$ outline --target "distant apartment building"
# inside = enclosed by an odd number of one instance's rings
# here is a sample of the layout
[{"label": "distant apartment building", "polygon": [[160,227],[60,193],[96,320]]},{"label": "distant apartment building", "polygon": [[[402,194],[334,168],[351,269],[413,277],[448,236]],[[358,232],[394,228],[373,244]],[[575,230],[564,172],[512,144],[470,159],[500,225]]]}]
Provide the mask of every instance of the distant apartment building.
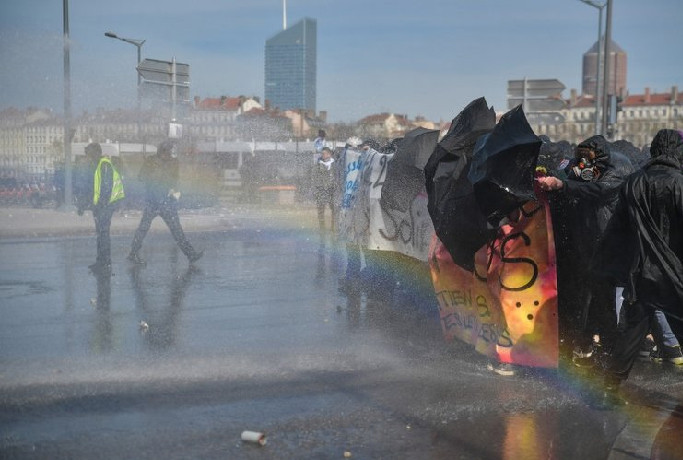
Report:
[{"label": "distant apartment building", "polygon": [[[64,163],[64,119],[47,110],[30,109],[24,110],[8,109],[0,112],[0,177],[14,177],[22,180],[41,182],[53,174],[58,167]],[[119,110],[109,111],[99,110],[93,113],[86,112],[72,120],[73,137],[71,145],[92,142],[134,143],[140,139],[144,142],[154,143],[166,137],[167,124],[163,123],[161,117],[148,113],[138,118],[134,110]],[[74,150],[71,154],[78,155]]]},{"label": "distant apartment building", "polygon": [[290,110],[305,110],[312,114],[316,114],[317,45],[317,24],[315,19],[305,18],[292,26],[278,33],[266,41],[265,50],[265,72],[264,91],[266,104],[281,111]]},{"label": "distant apartment building", "polygon": [[[619,104],[617,110],[616,123],[608,134],[611,140],[625,140],[640,148],[650,144],[655,134],[661,129],[683,129],[683,97],[675,85],[667,92],[653,92],[648,88],[641,94],[627,94]],[[561,112],[566,121],[556,124],[531,124],[537,135],[547,135],[552,141],[566,140],[575,145],[595,133],[595,101],[593,97],[584,95],[578,96],[574,90],[571,97],[567,102],[567,108]]]},{"label": "distant apartment building", "polygon": [[397,114],[384,112],[384,113],[370,115],[360,120],[358,124],[358,134],[364,137],[368,137],[378,139],[390,139],[403,136],[407,132],[416,127],[409,120],[407,115]]},{"label": "distant apartment building", "polygon": [[15,177],[23,179],[39,179],[46,173],[54,172],[54,162],[63,156],[62,147],[63,130],[57,124],[58,120],[50,111],[37,109],[28,109],[24,111],[12,108],[0,111],[0,177]]},{"label": "distant apartment building", "polygon": [[617,114],[616,136],[621,139],[627,140],[636,145],[649,145],[655,134],[661,129],[667,128],[678,130],[683,129],[683,98],[676,85],[668,92],[651,92],[650,88],[645,88],[644,93],[627,95],[620,104],[620,109]]},{"label": "distant apartment building", "polygon": [[[324,117],[308,117],[309,113],[299,110],[281,111],[264,109],[256,98],[223,96],[219,98],[195,99],[191,112],[184,124],[182,143],[191,151],[199,152],[198,145],[209,143],[216,146],[222,143],[235,141],[258,142],[268,141],[288,145],[297,152],[321,129],[326,129],[331,139],[345,139],[352,135],[384,141],[401,136],[418,126],[434,129],[447,129],[417,116],[413,121],[403,114],[383,113],[366,116],[356,123],[341,125],[327,124]],[[0,177],[12,177],[29,181],[46,179],[64,160],[63,136],[64,123],[62,118],[47,110],[31,109],[5,109],[0,112]],[[74,118],[72,124],[74,131],[73,143],[83,145],[91,141],[116,144],[118,151],[136,155],[149,151],[159,142],[168,136],[168,123],[163,115],[145,112],[138,118],[134,110],[99,110],[93,113],[86,113]],[[612,127],[611,140],[626,140],[638,147],[648,146],[657,131],[664,128],[683,130],[683,96],[675,85],[667,92],[651,91],[648,87],[642,94],[627,94],[620,103],[616,124]],[[570,99],[566,100],[566,107],[559,112],[565,121],[551,124],[530,123],[536,135],[546,135],[553,141],[564,140],[576,144],[595,134],[595,98],[590,95],[579,95],[576,90],[572,90]]]},{"label": "distant apartment building", "polygon": [[257,98],[249,98],[244,96],[234,97],[222,96],[218,98],[203,98],[195,97],[193,107],[189,117],[188,134],[197,142],[209,142],[215,140],[234,140],[238,134],[236,129],[238,116],[255,109],[263,109]]}]

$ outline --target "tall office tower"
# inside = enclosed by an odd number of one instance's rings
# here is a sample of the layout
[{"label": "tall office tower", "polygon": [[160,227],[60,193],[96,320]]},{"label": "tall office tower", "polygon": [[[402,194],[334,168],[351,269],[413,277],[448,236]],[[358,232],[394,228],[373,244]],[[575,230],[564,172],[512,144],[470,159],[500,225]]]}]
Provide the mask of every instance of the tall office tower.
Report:
[{"label": "tall office tower", "polygon": [[269,102],[270,106],[279,108],[280,110],[303,109],[312,113],[316,114],[316,87],[317,25],[315,19],[305,18],[292,26],[280,32],[266,41],[265,50],[265,100]]},{"label": "tall office tower", "polygon": [[[627,79],[627,54],[619,45],[612,41],[610,48],[610,56],[609,67],[610,77],[608,82],[609,94],[614,94],[623,97],[627,89],[626,85]],[[596,96],[596,79],[598,60],[598,43],[596,42],[583,56],[582,81],[582,94]],[[603,61],[598,64],[603,68]],[[600,92],[603,92],[601,87]]]}]

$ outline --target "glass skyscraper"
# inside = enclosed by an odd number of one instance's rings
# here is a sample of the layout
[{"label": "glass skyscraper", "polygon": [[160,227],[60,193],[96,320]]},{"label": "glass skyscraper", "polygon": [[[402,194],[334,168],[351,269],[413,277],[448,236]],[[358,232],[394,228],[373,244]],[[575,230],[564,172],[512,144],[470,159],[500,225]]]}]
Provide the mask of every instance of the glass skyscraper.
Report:
[{"label": "glass skyscraper", "polygon": [[271,107],[276,107],[282,110],[303,109],[316,114],[316,83],[317,27],[315,19],[305,18],[267,40],[265,47],[265,99],[269,102]]}]

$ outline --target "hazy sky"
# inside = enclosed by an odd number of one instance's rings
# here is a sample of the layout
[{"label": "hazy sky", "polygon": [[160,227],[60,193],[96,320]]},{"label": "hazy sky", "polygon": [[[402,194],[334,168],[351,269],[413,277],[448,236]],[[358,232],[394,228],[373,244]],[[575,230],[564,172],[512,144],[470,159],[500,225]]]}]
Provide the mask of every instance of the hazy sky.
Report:
[{"label": "hazy sky", "polygon": [[[450,120],[470,101],[483,95],[496,110],[506,110],[506,82],[511,79],[559,78],[566,86],[565,98],[572,87],[580,90],[582,55],[598,38],[598,9],[573,0],[289,0],[287,17],[289,26],[306,16],[317,20],[318,34],[317,110],[327,110],[330,121],[354,121],[363,116],[384,111],[424,116],[433,120]],[[282,29],[282,0],[69,0],[72,96],[75,114],[84,109],[135,107],[136,47],[104,36],[104,31],[113,31],[122,37],[147,40],[142,49],[142,57],[190,64],[192,96],[208,97],[252,95],[263,98],[264,42]],[[0,108],[48,107],[63,112],[63,17],[61,0],[0,0]],[[613,38],[628,54],[628,87],[631,93],[642,93],[645,87],[667,92],[674,84],[683,90],[683,0],[613,0]]]}]

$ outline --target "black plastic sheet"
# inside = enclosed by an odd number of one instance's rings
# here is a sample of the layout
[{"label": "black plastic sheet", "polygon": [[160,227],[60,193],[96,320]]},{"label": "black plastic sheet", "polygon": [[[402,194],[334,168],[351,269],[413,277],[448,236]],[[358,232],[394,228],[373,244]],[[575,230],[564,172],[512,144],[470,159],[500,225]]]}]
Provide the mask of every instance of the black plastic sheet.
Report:
[{"label": "black plastic sheet", "polygon": [[381,194],[381,207],[397,209],[403,212],[407,210],[417,194],[424,192],[424,168],[437,143],[439,134],[439,130],[429,130],[421,127],[408,132],[401,140],[396,142],[397,149],[387,166],[387,172]]},{"label": "black plastic sheet", "polygon": [[505,114],[491,132],[480,137],[475,147],[468,177],[473,184],[475,196],[480,209],[490,224],[497,227],[500,220],[527,201],[536,199],[533,186],[535,170],[542,142],[540,138],[536,136],[528,123],[521,106],[518,106]]},{"label": "black plastic sheet", "polygon": [[488,107],[486,100],[482,97],[473,101],[453,119],[449,131],[437,145],[425,166],[425,181],[428,197],[428,208],[437,236],[450,253],[455,263],[470,271],[474,271],[474,253],[496,235],[496,230],[488,227],[485,218],[476,201],[473,185],[468,178],[468,174],[475,144],[481,135],[491,132],[495,125],[495,111]]}]

